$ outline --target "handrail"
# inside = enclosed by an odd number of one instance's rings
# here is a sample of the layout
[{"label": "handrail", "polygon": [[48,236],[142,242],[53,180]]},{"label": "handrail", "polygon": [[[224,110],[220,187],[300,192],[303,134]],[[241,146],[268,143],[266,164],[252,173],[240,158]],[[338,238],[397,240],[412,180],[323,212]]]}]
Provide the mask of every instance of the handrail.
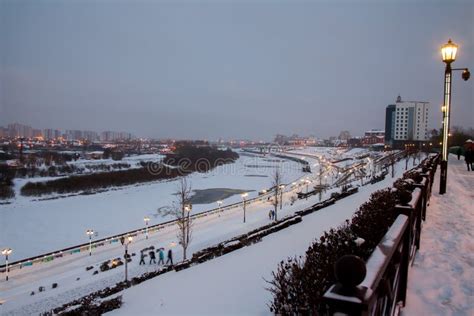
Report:
[{"label": "handrail", "polygon": [[[440,155],[432,157],[427,157],[419,165],[430,169],[429,173],[418,172],[424,179],[415,178],[418,182],[410,182],[413,192],[410,200],[405,204],[399,204],[395,206],[395,211],[399,214],[397,218],[369,258],[366,264],[359,258],[352,256],[345,256],[340,258],[345,260],[343,265],[335,265],[337,267],[351,270],[351,274],[335,272],[336,276],[342,276],[338,283],[334,284],[325,292],[323,299],[329,315],[334,315],[338,313],[345,313],[351,315],[398,315],[400,308],[405,305],[408,276],[408,271],[410,264],[414,259],[416,252],[419,248],[422,226],[422,221],[426,212],[426,202],[429,198],[432,182]],[[358,279],[360,275],[362,282],[353,285],[352,279]],[[351,280],[344,280],[344,275],[351,275]],[[353,267],[362,266],[367,268],[362,270]],[[416,172],[413,168],[410,172]]]}]

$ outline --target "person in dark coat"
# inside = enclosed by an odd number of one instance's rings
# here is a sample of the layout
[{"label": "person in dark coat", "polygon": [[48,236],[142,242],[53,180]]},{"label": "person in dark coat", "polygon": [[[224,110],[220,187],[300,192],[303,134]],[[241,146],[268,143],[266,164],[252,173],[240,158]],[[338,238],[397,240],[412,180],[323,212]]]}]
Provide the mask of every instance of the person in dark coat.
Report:
[{"label": "person in dark coat", "polygon": [[457,156],[459,161],[460,159],[460,157],[462,153],[462,149],[460,146],[457,151]]},{"label": "person in dark coat", "polygon": [[143,251],[141,251],[140,254],[140,260],[139,265],[145,264],[145,260],[143,259],[145,259],[145,255]]},{"label": "person in dark coat", "polygon": [[472,169],[472,165],[471,165],[474,159],[473,154],[473,152],[471,147],[468,147],[465,151],[465,160],[467,167],[467,171],[473,171]]},{"label": "person in dark coat", "polygon": [[156,264],[155,255],[154,249],[153,251],[152,249],[149,253],[150,257],[150,261],[149,263],[150,265],[153,261],[154,264]]},{"label": "person in dark coat", "polygon": [[166,264],[167,264],[171,263],[169,264],[173,265],[172,250],[170,248],[168,251]]},{"label": "person in dark coat", "polygon": [[273,219],[272,218],[272,212],[274,211],[270,210],[269,213],[269,220]]}]

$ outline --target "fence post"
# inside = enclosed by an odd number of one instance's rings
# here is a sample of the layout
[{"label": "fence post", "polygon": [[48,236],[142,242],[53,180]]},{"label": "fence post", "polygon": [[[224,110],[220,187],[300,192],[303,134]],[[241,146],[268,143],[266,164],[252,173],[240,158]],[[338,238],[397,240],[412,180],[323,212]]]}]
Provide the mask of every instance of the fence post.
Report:
[{"label": "fence post", "polygon": [[410,258],[410,226],[405,231],[403,237],[403,246],[401,255],[400,272],[401,273],[400,278],[399,292],[398,293],[400,298],[403,303],[404,307],[406,303],[406,297],[408,278],[408,273]]},{"label": "fence post", "polygon": [[403,214],[409,217],[410,245],[415,248],[410,250],[412,260],[416,252],[420,246],[421,224],[421,213],[422,197],[421,190],[417,187],[413,193],[408,191],[402,191],[401,196],[401,204],[397,204],[395,207],[395,211],[399,214]]},{"label": "fence post", "polygon": [[357,316],[366,315],[368,311],[368,306],[365,297],[368,289],[359,285],[364,279],[367,273],[366,266],[363,260],[356,256],[352,255],[345,255],[338,260],[335,265],[334,268],[335,275],[338,282],[330,287],[330,288],[324,295],[324,300],[326,304],[328,315],[336,315],[340,313],[353,316]]}]

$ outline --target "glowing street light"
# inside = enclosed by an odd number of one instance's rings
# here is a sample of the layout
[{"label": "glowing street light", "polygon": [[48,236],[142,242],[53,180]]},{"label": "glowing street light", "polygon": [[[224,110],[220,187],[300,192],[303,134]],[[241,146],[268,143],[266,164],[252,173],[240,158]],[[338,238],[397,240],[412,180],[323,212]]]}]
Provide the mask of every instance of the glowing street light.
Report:
[{"label": "glowing street light", "polygon": [[448,158],[448,139],[450,123],[451,103],[451,95],[452,73],[453,70],[463,70],[462,77],[466,82],[469,78],[471,74],[467,68],[463,68],[451,69],[451,63],[455,61],[458,49],[458,46],[449,39],[448,43],[442,46],[441,50],[442,60],[446,65],[445,69],[444,92],[444,102],[442,107],[443,121],[442,125],[443,129],[441,166],[440,181],[440,186],[439,193],[443,195],[446,191]]},{"label": "glowing street light", "polygon": [[221,209],[221,204],[222,206],[223,202],[222,200],[219,200],[217,201],[218,209]]},{"label": "glowing street light", "polygon": [[133,241],[133,237],[132,236],[128,236],[125,240],[124,244],[125,250],[124,254],[125,266],[125,282],[128,282],[128,257],[129,259],[128,250],[128,245]]},{"label": "glowing street light", "polygon": [[5,257],[6,267],[5,273],[6,271],[6,281],[8,281],[9,277],[8,275],[9,271],[9,267],[8,256],[12,253],[12,249],[10,248],[6,248],[2,250],[2,255],[6,256]]},{"label": "glowing street light", "polygon": [[184,207],[185,213],[186,211],[186,216],[190,216],[189,215],[192,209],[192,205],[190,204],[186,204]]},{"label": "glowing street light", "polygon": [[243,221],[245,224],[246,220],[246,198],[248,195],[248,193],[245,193],[241,194],[241,196],[243,200],[243,215],[244,213]]},{"label": "glowing street light", "polygon": [[146,239],[148,239],[148,226],[150,219],[147,215],[146,217],[145,215],[144,220],[146,227],[146,232],[145,230],[146,235]]},{"label": "glowing street light", "polygon": [[86,233],[89,237],[89,254],[91,257],[92,249],[92,236],[94,235],[94,231],[92,229],[88,229],[87,231],[86,229]]}]

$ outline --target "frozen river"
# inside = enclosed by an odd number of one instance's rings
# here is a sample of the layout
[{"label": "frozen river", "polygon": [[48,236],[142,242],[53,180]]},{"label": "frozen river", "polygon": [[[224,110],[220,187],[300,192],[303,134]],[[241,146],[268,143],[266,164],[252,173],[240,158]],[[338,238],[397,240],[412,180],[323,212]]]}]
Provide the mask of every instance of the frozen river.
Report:
[{"label": "frozen river", "polygon": [[[15,261],[47,252],[87,242],[86,229],[92,229],[98,233],[97,239],[142,227],[144,215],[151,218],[150,225],[171,219],[159,216],[156,211],[160,207],[170,205],[177,187],[177,181],[156,182],[124,187],[92,195],[81,195],[64,198],[40,201],[35,198],[23,197],[19,194],[20,187],[28,180],[20,179],[15,181],[16,199],[9,205],[0,205],[0,248],[9,247],[14,250],[10,261]],[[235,163],[218,167],[207,173],[194,173],[188,176],[188,181],[195,190],[207,190],[213,188],[249,191],[249,199],[257,195],[259,191],[271,187],[272,175],[278,166],[282,170],[283,182],[289,183],[304,175],[300,164],[287,160],[280,160],[273,157],[254,157],[243,154]],[[193,213],[201,212],[216,207],[216,203],[212,202],[207,204],[194,204]],[[240,194],[235,194],[224,199],[223,205],[241,201]]]}]

